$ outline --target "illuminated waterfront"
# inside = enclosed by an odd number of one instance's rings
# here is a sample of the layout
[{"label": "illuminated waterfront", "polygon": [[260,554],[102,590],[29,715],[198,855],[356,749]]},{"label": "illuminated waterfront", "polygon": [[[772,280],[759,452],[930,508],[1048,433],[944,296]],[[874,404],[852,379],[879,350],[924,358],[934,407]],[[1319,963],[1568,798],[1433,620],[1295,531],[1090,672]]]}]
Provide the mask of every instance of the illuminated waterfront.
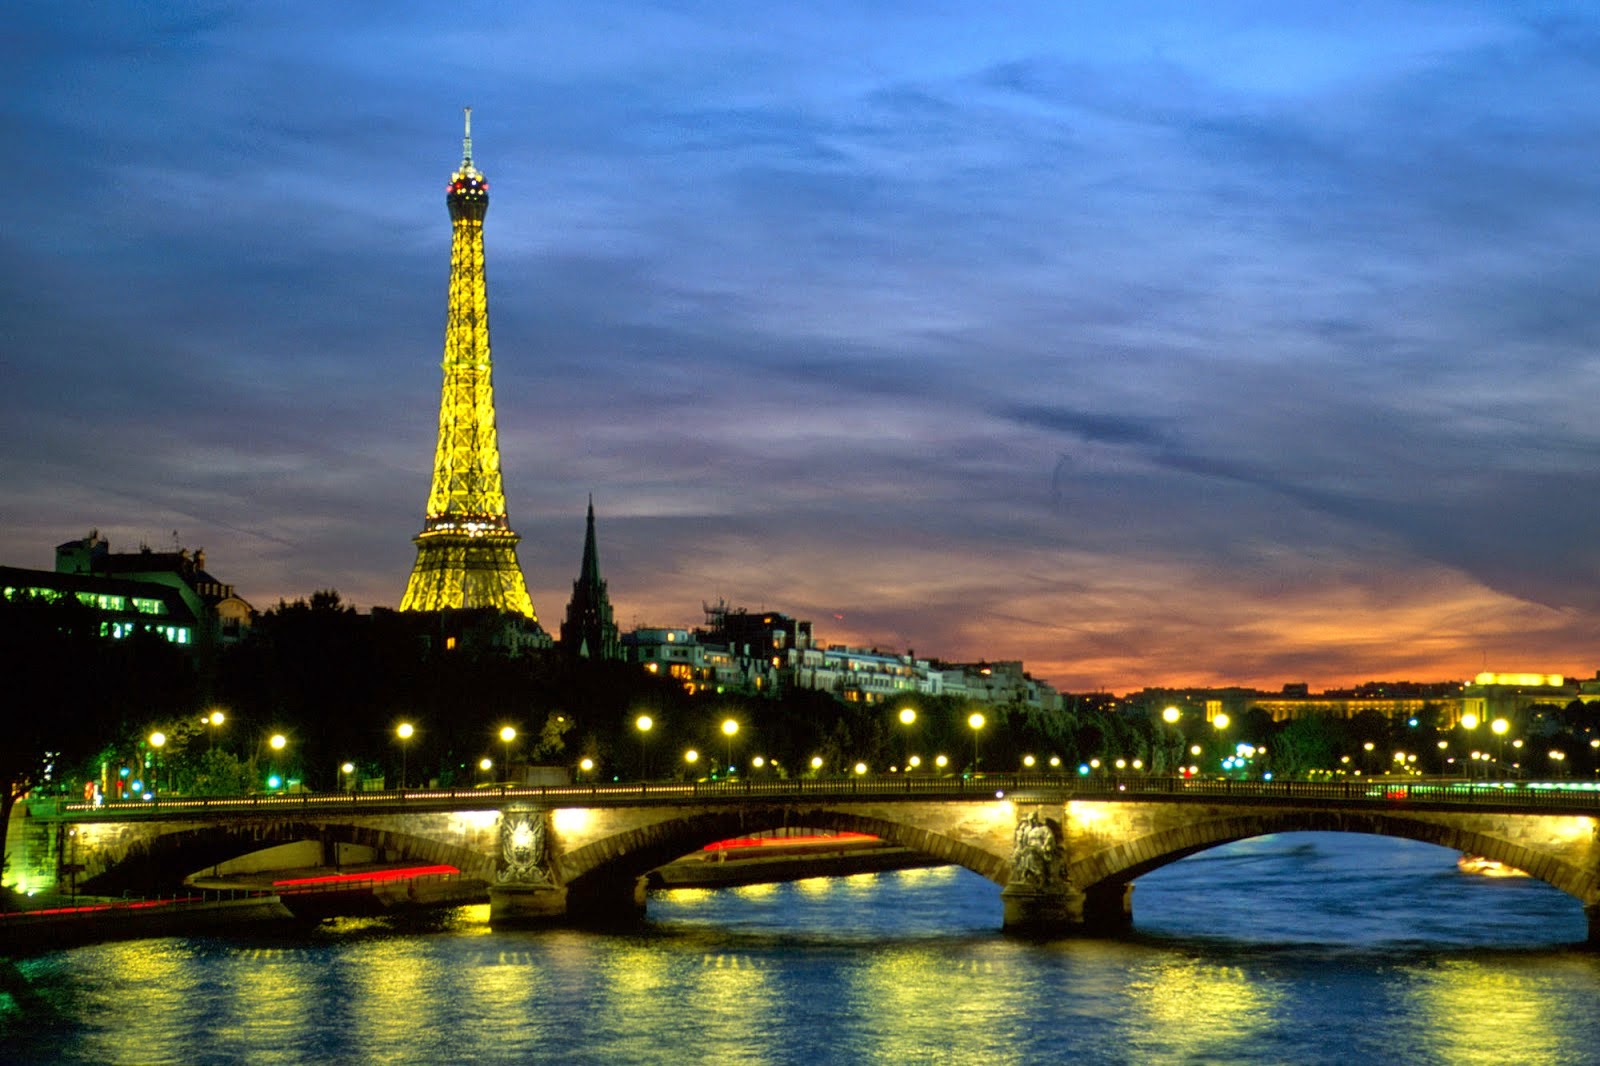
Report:
[{"label": "illuminated waterfront", "polygon": [[293,936],[167,939],[102,945],[17,961],[0,1000],[0,1029],[9,1062],[311,1063],[330,1062],[1006,1062],[1076,1061],[1094,1063],[1592,1062],[1600,1040],[1600,956],[1565,946],[1583,940],[1585,924],[1575,901],[1534,880],[1462,876],[1451,852],[1398,840],[1297,833],[1245,842],[1200,855],[1141,879],[1135,894],[1136,932],[1126,940],[1070,940],[1039,944],[1003,937],[995,886],[952,868],[652,896],[650,925],[637,934],[491,932],[482,907],[450,912],[425,928],[346,920]]}]

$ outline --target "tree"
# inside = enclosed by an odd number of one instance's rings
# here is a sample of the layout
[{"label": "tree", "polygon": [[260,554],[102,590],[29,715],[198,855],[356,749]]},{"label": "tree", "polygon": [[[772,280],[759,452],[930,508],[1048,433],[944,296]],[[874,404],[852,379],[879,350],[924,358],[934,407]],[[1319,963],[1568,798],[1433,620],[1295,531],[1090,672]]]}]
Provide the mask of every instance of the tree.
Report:
[{"label": "tree", "polygon": [[109,740],[137,728],[143,717],[193,698],[197,688],[193,670],[184,653],[156,636],[139,632],[118,642],[100,637],[100,618],[73,599],[22,598],[0,601],[0,678],[15,697],[8,702],[0,753],[0,850],[15,802],[32,792],[77,793],[85,775],[95,772],[90,762]]}]

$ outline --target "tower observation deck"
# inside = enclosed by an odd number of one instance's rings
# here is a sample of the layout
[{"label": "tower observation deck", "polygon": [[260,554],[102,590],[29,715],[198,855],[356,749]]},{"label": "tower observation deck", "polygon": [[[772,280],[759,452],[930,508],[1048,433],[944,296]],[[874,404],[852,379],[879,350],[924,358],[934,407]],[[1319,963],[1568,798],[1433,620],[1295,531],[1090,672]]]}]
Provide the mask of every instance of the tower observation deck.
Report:
[{"label": "tower observation deck", "polygon": [[403,611],[434,611],[457,608],[492,608],[537,619],[515,551],[520,538],[510,529],[501,474],[492,383],[482,224],[488,207],[488,181],[473,163],[469,107],[465,112],[464,158],[445,190],[453,230],[438,437],[431,488],[422,531],[413,538],[419,552],[399,608]]}]

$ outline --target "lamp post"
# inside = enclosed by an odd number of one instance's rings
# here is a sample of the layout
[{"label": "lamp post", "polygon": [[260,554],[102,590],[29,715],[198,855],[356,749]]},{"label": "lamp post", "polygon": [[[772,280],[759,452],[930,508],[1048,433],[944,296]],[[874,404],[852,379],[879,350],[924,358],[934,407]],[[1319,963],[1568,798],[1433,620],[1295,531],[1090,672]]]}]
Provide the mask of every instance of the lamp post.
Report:
[{"label": "lamp post", "polygon": [[695,777],[694,772],[700,757],[699,751],[691,747],[684,752],[684,761],[688,769],[688,774],[690,778]]},{"label": "lamp post", "polygon": [[595,766],[594,760],[586,756],[580,760],[578,765],[581,775],[587,775],[591,774]]},{"label": "lamp post", "polygon": [[277,753],[281,753],[286,748],[287,739],[282,733],[275,733],[269,738],[268,745],[274,753],[272,764],[272,773],[268,781],[269,787],[274,789],[282,786],[284,780],[278,775]]},{"label": "lamp post", "polygon": [[355,792],[355,782],[353,776],[355,769],[353,762],[346,761],[339,767],[349,791]]},{"label": "lamp post", "polygon": [[148,739],[150,746],[154,750],[156,766],[152,768],[154,772],[152,776],[159,776],[160,771],[163,767],[162,751],[167,739],[164,733],[158,730],[152,732]]},{"label": "lamp post", "polygon": [[736,720],[729,718],[722,722],[721,728],[726,740],[725,751],[727,772],[732,773],[734,769],[732,762],[731,750],[733,738],[739,731],[739,725]]},{"label": "lamp post", "polygon": [[202,720],[210,726],[208,730],[210,741],[209,747],[214,750],[216,734],[220,727],[225,722],[225,714],[219,708],[212,711]]},{"label": "lamp post", "polygon": [[917,719],[917,713],[915,709],[909,706],[899,710],[898,717],[901,724],[906,727],[903,738],[902,762],[909,761],[910,755],[909,747],[910,741],[910,732]]},{"label": "lamp post", "polygon": [[1506,718],[1496,718],[1490,723],[1490,727],[1497,739],[1497,771],[1503,780],[1506,776],[1503,762],[1504,744],[1504,738],[1509,729],[1510,724]]},{"label": "lamp post", "polygon": [[511,764],[511,746],[517,735],[516,728],[506,724],[499,732],[499,736],[503,743],[505,754],[503,765],[506,775],[506,780],[510,782]]},{"label": "lamp post", "polygon": [[402,772],[400,782],[400,787],[403,791],[407,785],[407,743],[414,734],[414,728],[410,722],[401,722],[396,729],[396,734],[399,740],[402,754]]},{"label": "lamp post", "polygon": [[1175,705],[1169,705],[1163,709],[1161,716],[1163,721],[1172,728],[1173,737],[1178,741],[1175,747],[1180,765],[1182,761],[1182,732],[1177,728],[1182,716],[1181,709]]},{"label": "lamp post", "polygon": [[967,721],[973,733],[973,774],[977,773],[981,764],[980,759],[979,738],[981,731],[986,723],[985,717],[980,712],[972,712]]},{"label": "lamp post", "polygon": [[639,733],[641,753],[641,768],[640,772],[641,780],[648,780],[649,775],[648,771],[647,748],[646,742],[648,735],[654,724],[651,716],[642,714],[636,719],[635,726]]}]

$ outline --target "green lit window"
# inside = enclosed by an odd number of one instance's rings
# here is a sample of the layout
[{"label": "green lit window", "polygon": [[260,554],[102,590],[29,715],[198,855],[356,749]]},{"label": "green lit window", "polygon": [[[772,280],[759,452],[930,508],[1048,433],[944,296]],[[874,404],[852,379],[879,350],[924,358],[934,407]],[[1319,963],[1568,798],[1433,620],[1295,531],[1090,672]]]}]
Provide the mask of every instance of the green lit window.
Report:
[{"label": "green lit window", "polygon": [[166,613],[166,604],[160,600],[138,597],[132,597],[132,607],[141,614],[160,615]]}]

